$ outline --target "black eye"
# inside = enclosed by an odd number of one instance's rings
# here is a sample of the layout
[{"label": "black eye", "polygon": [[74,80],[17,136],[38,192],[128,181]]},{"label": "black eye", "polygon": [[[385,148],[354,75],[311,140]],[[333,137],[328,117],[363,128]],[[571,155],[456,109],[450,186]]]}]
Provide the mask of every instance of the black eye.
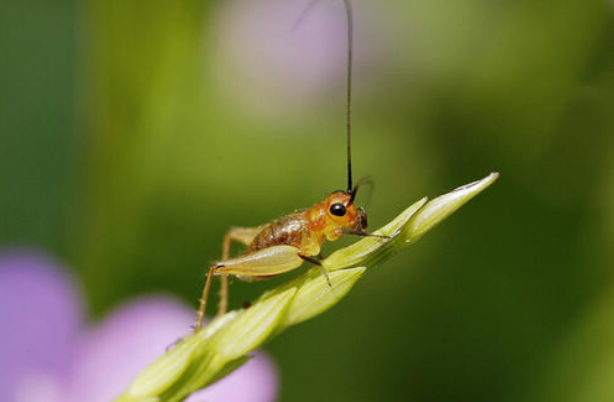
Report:
[{"label": "black eye", "polygon": [[335,215],[340,217],[345,215],[346,213],[346,209],[344,205],[340,203],[336,203],[332,205],[331,204],[330,210],[331,214]]}]

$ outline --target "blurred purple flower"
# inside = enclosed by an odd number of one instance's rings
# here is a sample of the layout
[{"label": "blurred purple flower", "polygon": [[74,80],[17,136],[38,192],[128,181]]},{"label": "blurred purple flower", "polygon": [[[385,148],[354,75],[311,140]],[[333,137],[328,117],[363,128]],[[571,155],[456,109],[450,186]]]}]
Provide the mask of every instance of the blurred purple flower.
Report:
[{"label": "blurred purple flower", "polygon": [[[186,333],[195,316],[191,310],[175,300],[162,296],[142,298],[121,306],[102,323],[84,327],[82,303],[76,285],[57,265],[45,256],[28,251],[14,251],[0,255],[0,318],[2,325],[0,332],[0,402],[107,402],[120,395],[136,375],[164,351],[165,347]],[[264,402],[276,400],[277,380],[273,363],[260,352],[255,358],[229,376],[208,388],[191,396],[189,402]]]},{"label": "blurred purple flower", "polygon": [[[215,62],[217,72],[215,81],[221,85],[226,93],[242,101],[247,101],[252,108],[260,111],[279,110],[285,111],[293,107],[304,112],[305,103],[319,100],[330,94],[342,100],[346,69],[346,19],[343,2],[318,2],[305,17],[298,26],[294,25],[312,0],[259,0],[255,1],[229,1],[222,4],[215,19],[213,29],[208,28],[207,33],[213,37],[214,44],[210,49],[217,53],[206,58]],[[354,42],[355,48],[354,68],[357,73],[366,65],[380,63],[378,59],[369,26],[376,23],[375,15],[355,10]],[[362,20],[363,15],[369,19]]]}]

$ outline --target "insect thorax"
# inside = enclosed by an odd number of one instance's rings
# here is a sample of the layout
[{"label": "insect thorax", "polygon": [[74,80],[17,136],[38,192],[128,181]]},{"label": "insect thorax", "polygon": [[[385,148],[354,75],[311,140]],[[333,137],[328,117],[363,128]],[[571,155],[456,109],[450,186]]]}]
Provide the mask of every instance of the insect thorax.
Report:
[{"label": "insect thorax", "polygon": [[[309,228],[309,223],[303,210],[280,218],[265,226],[261,231],[252,241],[248,248],[247,252],[252,252],[273,246],[280,245],[290,245],[298,248],[302,251],[307,252],[306,255],[314,255],[319,253],[319,245],[312,232]],[[317,252],[315,248],[317,245]]]}]

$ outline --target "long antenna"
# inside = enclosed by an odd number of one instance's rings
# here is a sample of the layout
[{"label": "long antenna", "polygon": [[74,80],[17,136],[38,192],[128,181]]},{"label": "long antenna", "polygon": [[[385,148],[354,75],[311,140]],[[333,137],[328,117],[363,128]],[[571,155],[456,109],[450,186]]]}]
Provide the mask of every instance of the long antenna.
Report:
[{"label": "long antenna", "polygon": [[344,0],[345,10],[346,8],[347,26],[347,72],[346,95],[346,135],[347,157],[347,173],[348,185],[347,189],[348,193],[352,191],[352,177],[351,154],[351,115],[352,73],[353,45],[353,13],[350,0]]},{"label": "long antenna", "polygon": [[[347,192],[350,193],[353,188],[352,174],[351,157],[351,105],[352,83],[352,71],[353,49],[353,12],[351,2],[350,0],[343,0],[346,12],[347,24],[347,71],[346,94],[346,137],[347,159]],[[322,0],[312,0],[299,16],[291,28],[293,32],[303,21],[316,4]]]}]

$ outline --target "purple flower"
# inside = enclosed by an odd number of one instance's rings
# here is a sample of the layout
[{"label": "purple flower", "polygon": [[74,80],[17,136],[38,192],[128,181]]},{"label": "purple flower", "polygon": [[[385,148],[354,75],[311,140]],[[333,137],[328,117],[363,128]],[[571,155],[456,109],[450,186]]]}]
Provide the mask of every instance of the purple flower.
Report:
[{"label": "purple flower", "polygon": [[[187,333],[194,318],[194,312],[175,300],[164,296],[146,297],[134,300],[120,307],[101,323],[84,326],[82,302],[77,286],[58,265],[45,256],[28,251],[14,251],[0,255],[0,318],[2,325],[0,332],[0,402],[108,402],[124,391],[136,375],[163,352],[166,346]],[[234,402],[264,402],[276,400],[277,380],[273,364],[264,354],[258,353],[255,358],[232,374],[210,387],[191,396],[189,402],[217,401]]]},{"label": "purple flower", "polygon": [[[215,53],[206,56],[214,63],[215,80],[226,93],[240,101],[246,101],[253,110],[281,115],[292,108],[302,113],[307,103],[320,102],[328,95],[343,100],[346,72],[347,34],[345,9],[342,2],[318,2],[302,20],[301,14],[308,8],[310,0],[259,0],[248,1],[222,2],[212,28],[207,26],[207,32],[213,40],[207,50]],[[362,8],[355,11],[354,54],[354,67],[358,79],[362,69],[378,69],[382,59],[377,57],[373,34],[377,30],[370,30],[369,26],[377,24],[376,12],[368,13]],[[300,24],[295,26],[300,18]]]}]

